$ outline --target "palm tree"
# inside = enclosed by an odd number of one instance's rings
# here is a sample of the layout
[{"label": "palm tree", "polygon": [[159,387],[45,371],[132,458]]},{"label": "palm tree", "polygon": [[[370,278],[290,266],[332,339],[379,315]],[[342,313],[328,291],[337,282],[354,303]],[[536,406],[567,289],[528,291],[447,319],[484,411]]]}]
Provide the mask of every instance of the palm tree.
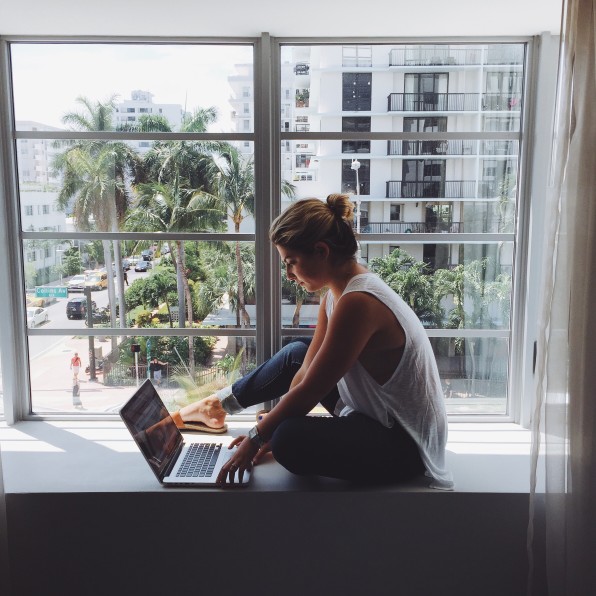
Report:
[{"label": "palm tree", "polygon": [[[214,181],[215,188],[213,193],[204,192],[203,195],[210,198],[217,204],[228,219],[232,221],[235,233],[239,233],[242,222],[248,217],[255,217],[254,165],[252,158],[246,159],[235,147],[230,147],[213,160],[213,168],[211,177]],[[237,280],[237,291],[240,328],[245,328],[250,325],[250,319],[245,308],[244,275],[241,255],[240,242],[236,240],[236,249],[235,253]],[[295,187],[284,180],[281,193],[290,198],[295,198]]]},{"label": "palm tree", "polygon": [[304,287],[288,279],[285,266],[282,265],[282,288],[292,296],[295,298],[295,307],[292,319],[292,327],[298,327],[300,323],[300,313],[302,305],[309,294],[304,288]]},{"label": "palm tree", "polygon": [[440,309],[433,290],[433,277],[430,273],[428,265],[421,261],[417,261],[402,249],[396,249],[389,256],[371,259],[370,270],[376,273],[395,291],[407,302],[424,324],[429,325],[437,323],[440,318]]},{"label": "palm tree", "polygon": [[[106,232],[117,232],[128,210],[130,195],[126,180],[139,174],[140,160],[134,150],[125,143],[100,140],[84,140],[57,144],[65,149],[54,160],[54,169],[63,174],[63,183],[57,201],[59,208],[65,211],[74,197],[75,202],[73,212],[77,229],[86,230],[95,229]],[[84,132],[113,131],[113,117],[116,95],[104,101],[93,102],[85,97],[79,97],[75,100],[84,109],[80,112],[71,112],[64,115],[62,119],[72,130]],[[119,241],[114,241],[113,245],[118,285],[118,301],[120,305],[120,327],[126,327],[122,258]],[[112,268],[112,256],[108,241],[103,243],[105,264],[108,274],[108,289],[110,304],[115,305],[115,293]],[[116,326],[115,308],[111,308],[111,325]]]}]

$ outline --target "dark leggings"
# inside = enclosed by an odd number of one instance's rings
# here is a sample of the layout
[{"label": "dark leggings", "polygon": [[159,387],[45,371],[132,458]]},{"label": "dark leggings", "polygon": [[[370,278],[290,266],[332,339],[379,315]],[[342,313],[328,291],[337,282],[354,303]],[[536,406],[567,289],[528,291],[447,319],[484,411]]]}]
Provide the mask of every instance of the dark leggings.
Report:
[{"label": "dark leggings", "polygon": [[[355,413],[342,417],[334,415],[339,399],[337,387],[320,402],[333,417],[306,416],[287,419],[278,426],[271,439],[271,447],[275,459],[288,470],[299,475],[316,475],[364,483],[393,483],[410,479],[423,473],[424,467],[415,442],[398,422],[389,428],[363,414]],[[279,398],[288,391],[291,381],[303,362],[310,341],[301,339],[287,345],[269,360],[247,375],[233,384],[232,390],[239,403],[245,408],[255,404]]]}]

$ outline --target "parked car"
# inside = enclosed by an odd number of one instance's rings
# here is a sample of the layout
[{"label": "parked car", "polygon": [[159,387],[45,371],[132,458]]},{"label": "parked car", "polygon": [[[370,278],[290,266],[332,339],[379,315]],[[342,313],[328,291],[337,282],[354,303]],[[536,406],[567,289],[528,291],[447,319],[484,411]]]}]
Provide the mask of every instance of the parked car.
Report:
[{"label": "parked car", "polygon": [[103,271],[99,271],[88,275],[84,285],[92,290],[101,290],[107,287],[108,283],[107,272]]},{"label": "parked car", "polygon": [[49,319],[48,313],[46,309],[38,307],[36,308],[30,306],[27,310],[27,327],[33,328],[44,323],[48,321]]},{"label": "parked car", "polygon": [[85,287],[86,275],[79,274],[73,276],[67,283],[67,288],[68,292],[84,291]]},{"label": "parked car", "polygon": [[136,263],[135,267],[135,271],[138,272],[146,272],[150,269],[152,268],[152,264],[148,261],[140,261]]},{"label": "parked car", "polygon": [[125,271],[129,270],[131,266],[131,264],[127,258],[123,258],[122,261],[122,266]]},{"label": "parked car", "polygon": [[[77,296],[79,297],[74,297],[69,300],[66,306],[66,314],[68,319],[82,319],[86,317],[87,311],[87,298],[84,296]],[[91,301],[91,305],[94,310],[96,306],[95,301]]]},{"label": "parked car", "polygon": [[153,259],[153,252],[151,249],[147,249],[147,250],[142,251],[141,256],[144,261],[152,261]]}]

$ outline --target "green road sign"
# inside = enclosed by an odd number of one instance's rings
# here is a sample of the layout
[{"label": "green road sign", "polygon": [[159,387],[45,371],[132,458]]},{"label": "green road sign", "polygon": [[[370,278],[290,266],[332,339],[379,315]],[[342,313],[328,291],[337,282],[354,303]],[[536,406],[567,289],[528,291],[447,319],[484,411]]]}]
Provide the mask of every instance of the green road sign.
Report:
[{"label": "green road sign", "polygon": [[36,298],[46,298],[50,297],[55,298],[68,298],[68,288],[65,286],[36,286],[35,290],[35,294]]}]

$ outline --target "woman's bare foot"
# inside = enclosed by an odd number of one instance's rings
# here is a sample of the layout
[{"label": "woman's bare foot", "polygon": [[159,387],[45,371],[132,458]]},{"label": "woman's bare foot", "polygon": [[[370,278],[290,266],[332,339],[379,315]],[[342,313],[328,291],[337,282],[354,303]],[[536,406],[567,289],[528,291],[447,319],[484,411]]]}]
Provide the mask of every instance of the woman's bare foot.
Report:
[{"label": "woman's bare foot", "polygon": [[221,428],[224,424],[226,413],[222,408],[220,399],[214,394],[208,397],[181,408],[179,412],[184,422],[201,422],[212,428]]}]

